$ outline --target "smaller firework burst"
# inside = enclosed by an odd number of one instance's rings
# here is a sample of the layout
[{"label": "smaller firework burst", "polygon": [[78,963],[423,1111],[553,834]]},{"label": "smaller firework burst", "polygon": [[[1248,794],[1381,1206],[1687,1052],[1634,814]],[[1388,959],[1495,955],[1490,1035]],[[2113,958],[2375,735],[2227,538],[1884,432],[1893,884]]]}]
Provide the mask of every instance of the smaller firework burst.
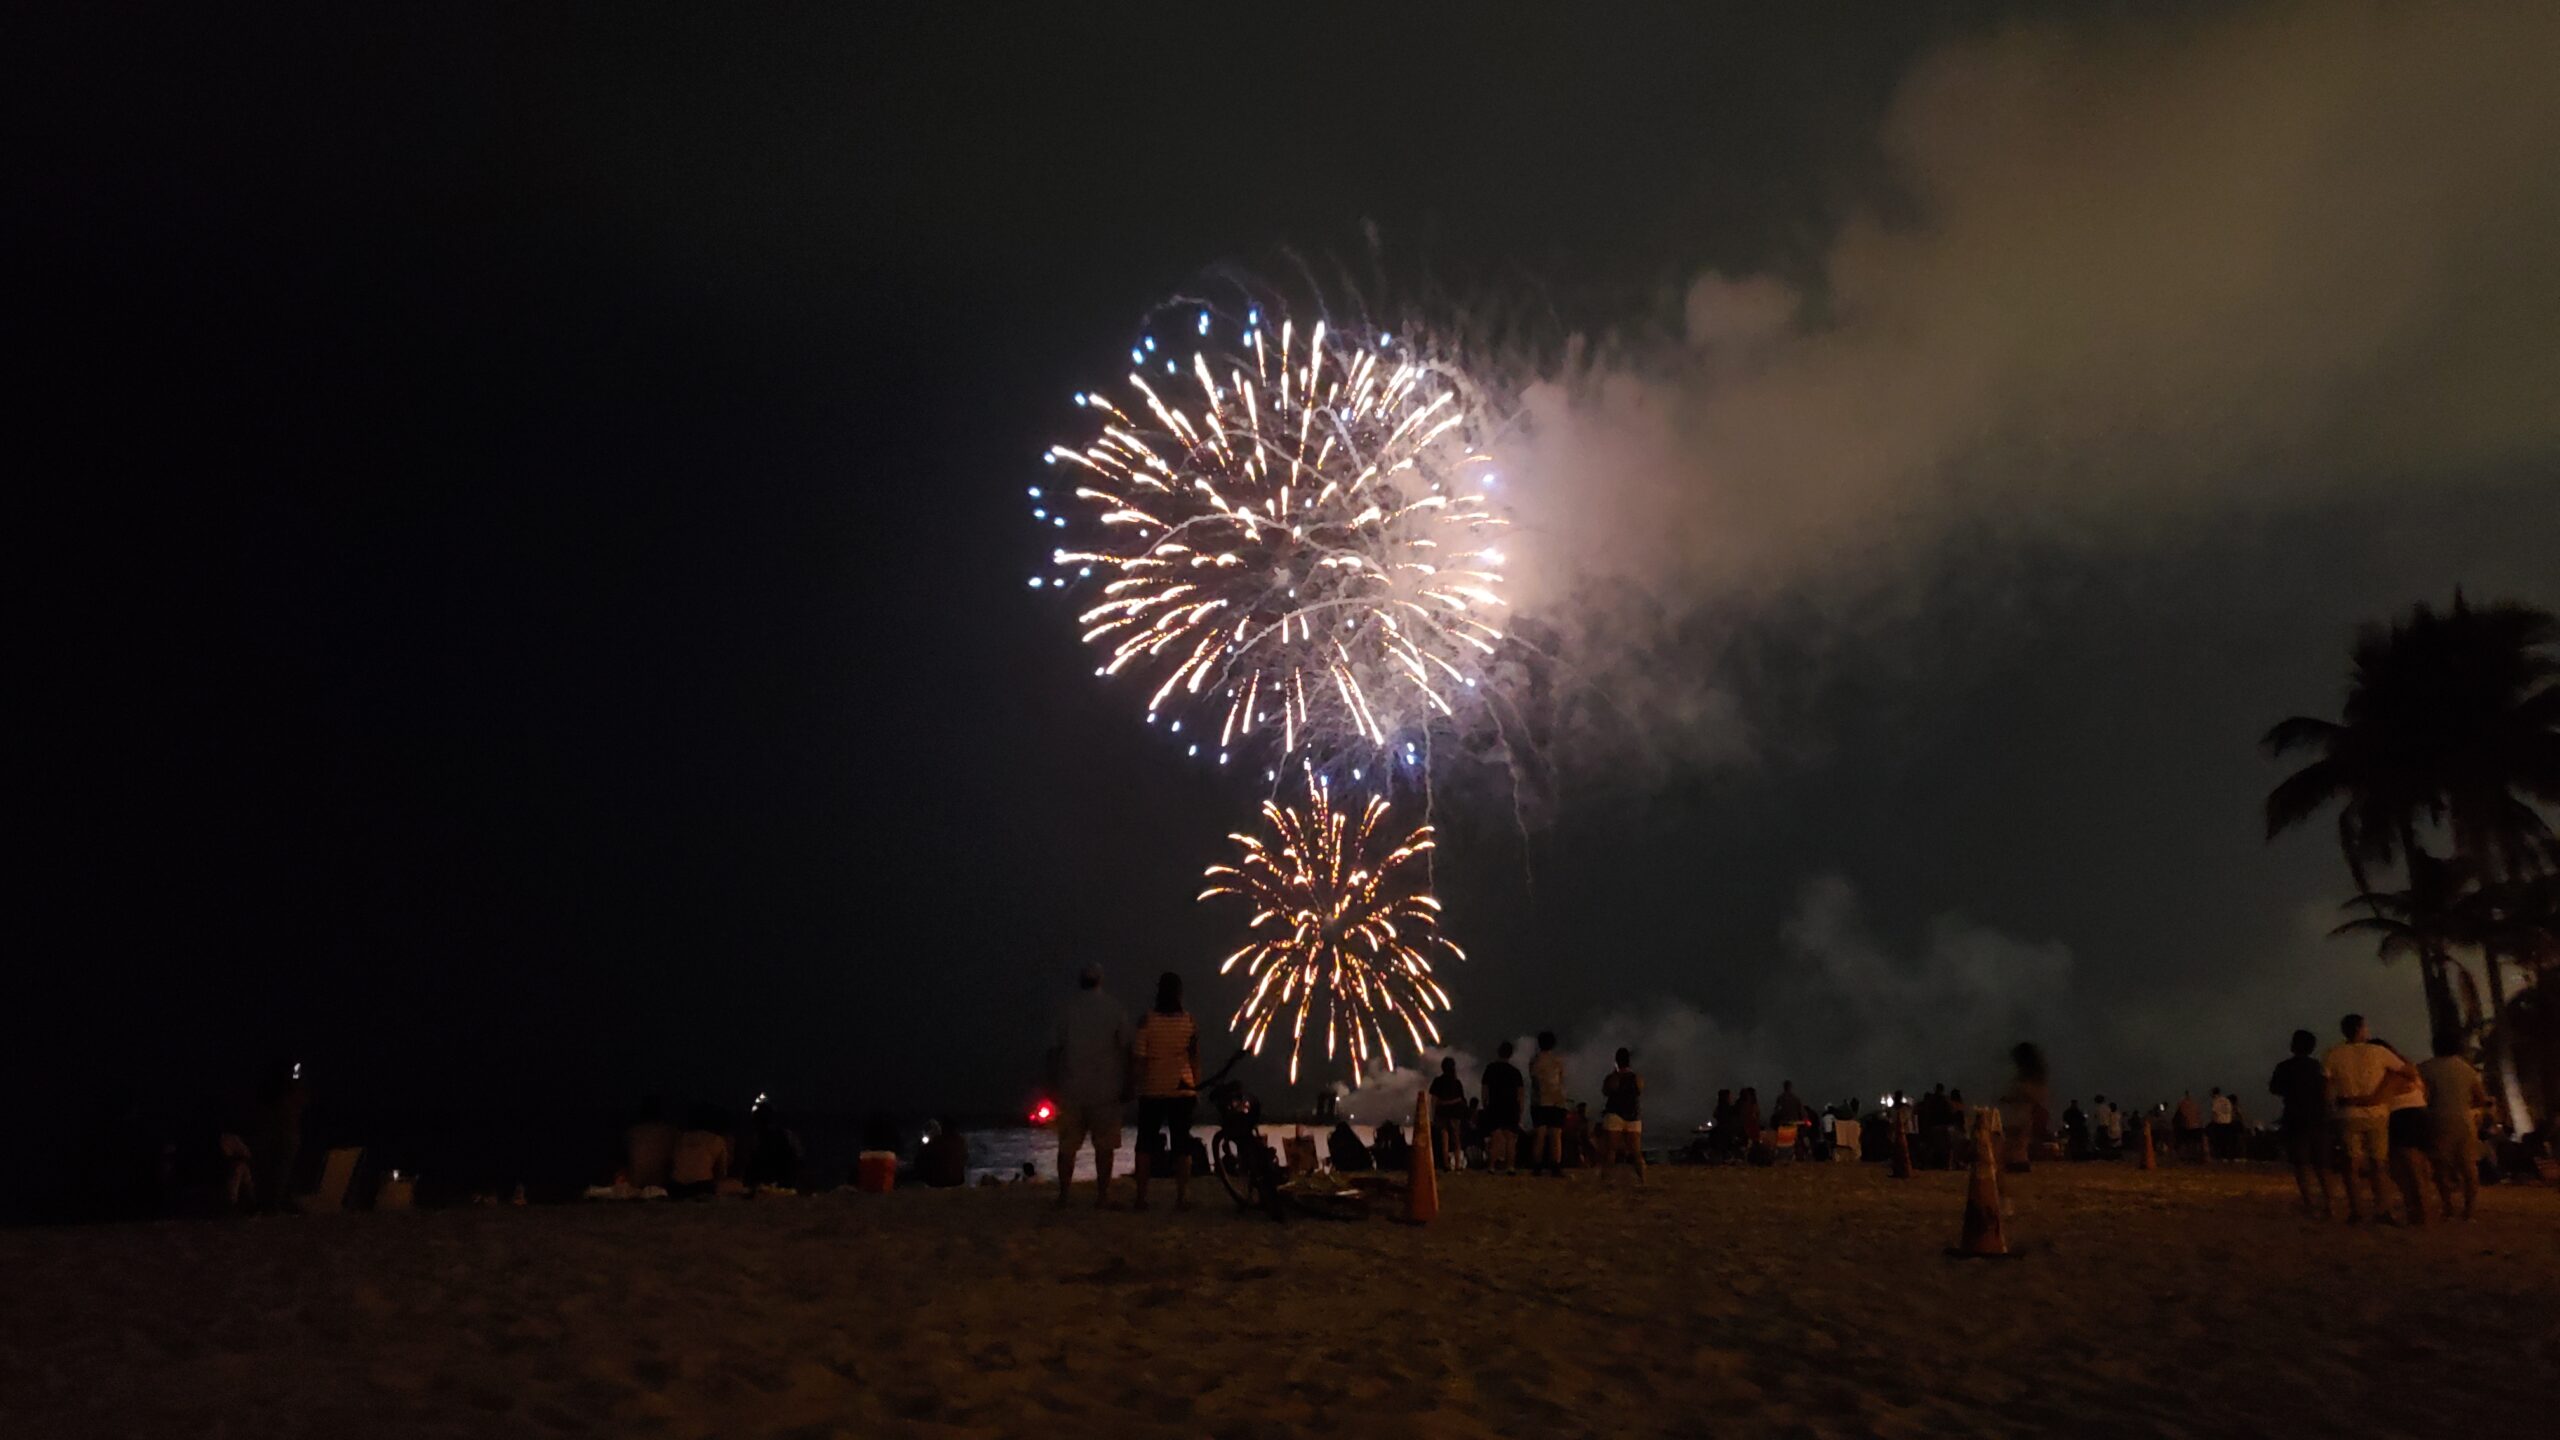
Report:
[{"label": "smaller firework burst", "polygon": [[1356,818],[1335,808],[1326,783],[1315,778],[1303,809],[1265,801],[1262,812],[1272,836],[1232,835],[1243,851],[1238,864],[1210,866],[1201,900],[1232,895],[1255,907],[1248,929],[1265,934],[1226,958],[1221,975],[1241,967],[1251,986],[1229,1023],[1258,1055],[1279,1018],[1290,1016],[1290,1083],[1295,1083],[1312,1020],[1321,1023],[1326,1061],[1346,1055],[1355,1085],[1372,1064],[1396,1067],[1391,1027],[1403,1030],[1417,1054],[1441,1038],[1433,1016],[1451,1005],[1433,972],[1434,956],[1465,957],[1439,930],[1441,905],[1427,890],[1427,872],[1419,861],[1435,844],[1429,825],[1392,840],[1387,800],[1372,795]]}]

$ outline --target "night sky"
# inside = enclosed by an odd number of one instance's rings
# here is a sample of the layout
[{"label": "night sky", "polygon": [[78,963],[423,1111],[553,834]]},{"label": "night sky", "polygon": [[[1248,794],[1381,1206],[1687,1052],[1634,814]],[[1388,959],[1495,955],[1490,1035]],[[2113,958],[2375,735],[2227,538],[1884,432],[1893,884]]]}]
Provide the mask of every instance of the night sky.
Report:
[{"label": "night sky", "polygon": [[1670,5],[1602,14],[1533,7],[1058,12],[368,8],[320,22],[84,8],[73,32],[26,37],[12,228],[20,299],[13,694],[39,732],[18,754],[20,871],[18,1058],[166,1090],[294,1056],[328,1097],[395,1103],[607,1104],[642,1091],[839,1106],[1010,1108],[1033,1086],[1048,1011],[1090,958],[1132,1003],[1169,966],[1223,1019],[1229,922],[1190,899],[1253,791],[1161,744],[1022,578],[1044,552],[1021,488],[1149,306],[1210,266],[1383,251],[1453,293],[1530,296],[1591,342],[1545,395],[1544,504],[1566,510],[1534,586],[1645,738],[1563,736],[1526,831],[1498,789],[1439,796],[1462,1047],[1556,1024],[1576,1046],[1632,1041],[1681,1086],[1989,1082],[2008,1039],[2045,1039],[2067,1093],[2258,1087],[2289,1031],[2362,1006],[2417,1042],[2417,979],[2321,935],[2348,886],[2318,833],[2262,843],[2260,731],[2284,714],[2335,708],[2352,625],[2455,587],[2560,606],[2560,263],[2553,27],[2536,6],[2430,9],[2419,39],[2389,6],[2240,7],[2152,19],[1970,4],[1799,10]]}]

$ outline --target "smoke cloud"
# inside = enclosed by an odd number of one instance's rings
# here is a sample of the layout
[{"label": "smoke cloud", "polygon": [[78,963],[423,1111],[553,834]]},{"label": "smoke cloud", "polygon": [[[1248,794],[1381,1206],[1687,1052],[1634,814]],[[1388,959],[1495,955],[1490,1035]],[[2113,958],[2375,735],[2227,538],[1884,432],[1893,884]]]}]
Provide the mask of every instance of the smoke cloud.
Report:
[{"label": "smoke cloud", "polygon": [[1633,588],[1674,603],[1820,584],[1860,591],[1927,572],[1932,555],[1956,535],[2050,541],[2121,536],[2380,485],[2437,483],[2552,449],[2560,424],[2560,89],[2549,82],[2560,16],[2552,6],[2331,3],[2212,14],[2187,24],[2025,25],[1930,56],[1898,91],[1880,140],[1894,189],[1853,211],[1821,257],[1798,274],[1702,275],[1687,291],[1675,341],[1592,340],[1526,394],[1523,516],[1544,559],[1520,577],[1531,605]]},{"label": "smoke cloud", "polygon": [[[2338,916],[2326,902],[2301,907],[2291,938],[2301,948],[2276,965],[2252,968],[2219,989],[2163,1004],[2148,996],[2103,998],[2061,942],[2019,939],[1949,912],[1932,919],[1913,943],[1901,947],[1875,933],[1849,880],[1827,874],[1805,883],[1780,934],[1761,991],[1736,1008],[1758,1018],[1734,1025],[1689,1002],[1674,1000],[1602,1010],[1560,1029],[1571,1093],[1594,1104],[1617,1047],[1627,1046],[1646,1079],[1647,1116],[1667,1132],[1708,1117],[1718,1089],[1757,1086],[1765,1106],[1785,1080],[1815,1104],[1947,1084],[1981,1095],[2008,1079],[2007,1050],[2022,1039],[2045,1047],[2065,1098],[2105,1093],[2144,1104],[2219,1083],[2251,1103],[2295,1024],[2327,1034],[2336,1015],[2352,1008],[2370,1016],[2379,1033],[2423,1043],[2419,990],[2409,976],[2341,951],[2326,935]],[[1472,1095],[1488,1056],[1451,1048],[1362,1086],[1344,1101],[1345,1114],[1362,1123],[1410,1117],[1415,1095],[1445,1056],[1454,1057]],[[1524,1070],[1535,1039],[1523,1035],[1514,1042]]]}]

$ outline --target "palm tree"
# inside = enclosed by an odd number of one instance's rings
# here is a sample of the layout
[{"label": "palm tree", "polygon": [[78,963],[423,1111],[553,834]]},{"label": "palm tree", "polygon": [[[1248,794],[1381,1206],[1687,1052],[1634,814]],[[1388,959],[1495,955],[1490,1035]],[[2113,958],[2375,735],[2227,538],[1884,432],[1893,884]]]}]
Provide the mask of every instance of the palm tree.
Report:
[{"label": "palm tree", "polygon": [[[2372,867],[2398,862],[2416,893],[2426,855],[2420,829],[2443,829],[2486,889],[2560,869],[2560,844],[2539,807],[2560,801],[2560,657],[2550,653],[2560,622],[2546,612],[2509,602],[2474,608],[2457,590],[2451,610],[2440,613],[2421,602],[2399,621],[2359,628],[2342,718],[2293,717],[2270,729],[2262,743],[2271,756],[2316,749],[2318,757],[2280,783],[2266,799],[2270,839],[2339,803],[2338,841],[2359,892],[2370,897]],[[2457,1020],[2448,951],[2419,949],[2431,1023],[2440,1027]],[[2490,926],[2480,931],[2493,1012],[2503,1014],[2502,931]]]},{"label": "palm tree", "polygon": [[2488,923],[2479,890],[2463,861],[2439,859],[2420,852],[2409,861],[2410,887],[2398,892],[2364,892],[2345,904],[2371,912],[2332,928],[2332,938],[2364,933],[2377,937],[2377,953],[2385,962],[2409,956],[2458,984],[2463,1029],[2476,1033],[2482,1023],[2477,986],[2452,953],[2458,948],[2479,946]]}]

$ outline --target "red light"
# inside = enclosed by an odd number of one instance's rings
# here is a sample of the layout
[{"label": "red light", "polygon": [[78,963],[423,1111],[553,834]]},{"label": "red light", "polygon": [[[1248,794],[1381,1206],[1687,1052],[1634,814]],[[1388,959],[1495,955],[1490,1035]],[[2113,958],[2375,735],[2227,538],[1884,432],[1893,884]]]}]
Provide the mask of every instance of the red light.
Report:
[{"label": "red light", "polygon": [[1031,1123],[1045,1125],[1054,1118],[1054,1108],[1050,1102],[1043,1100],[1036,1105],[1030,1113]]}]

